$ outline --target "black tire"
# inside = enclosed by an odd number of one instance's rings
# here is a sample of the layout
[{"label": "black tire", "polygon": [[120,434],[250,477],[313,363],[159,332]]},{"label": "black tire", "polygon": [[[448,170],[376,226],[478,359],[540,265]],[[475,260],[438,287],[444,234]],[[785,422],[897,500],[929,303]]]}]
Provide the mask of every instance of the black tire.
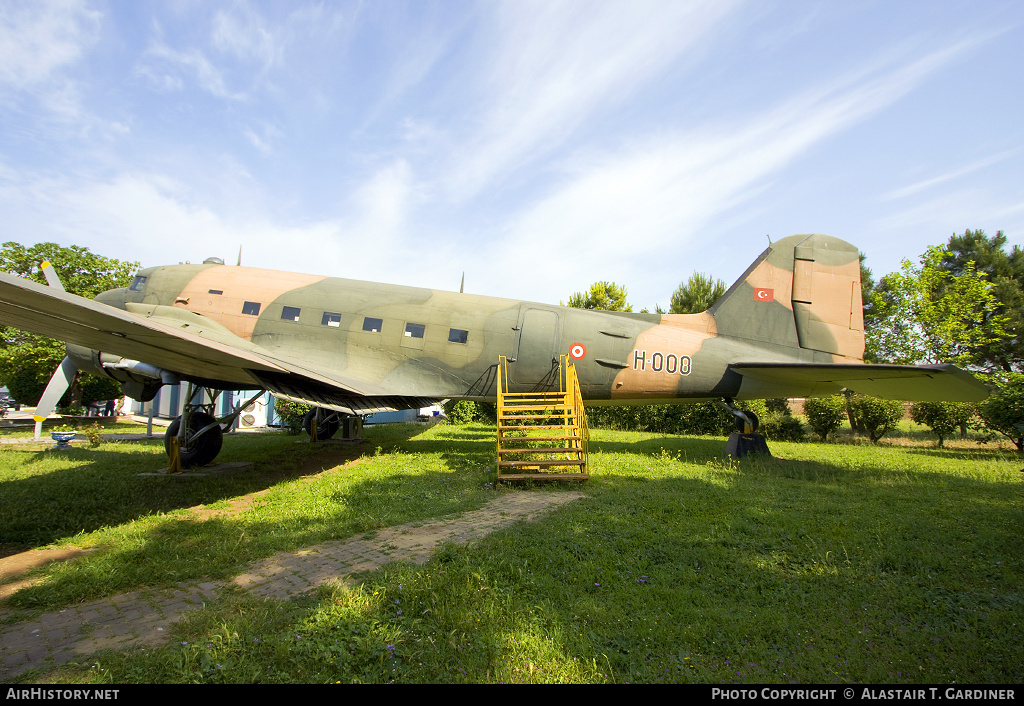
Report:
[{"label": "black tire", "polygon": [[[340,427],[340,420],[338,415],[328,410],[322,410],[322,418],[317,428],[317,440],[322,441],[333,437]],[[316,409],[311,409],[304,415],[302,424],[305,432],[312,437],[311,431],[314,418],[316,414]]]},{"label": "black tire", "polygon": [[[195,412],[190,416],[188,432],[180,448],[181,462],[182,468],[194,468],[206,465],[214,460],[221,450],[223,441],[223,433],[219,424],[199,437],[193,436],[196,432],[217,420],[213,417],[203,412]],[[180,415],[172,421],[165,434],[165,451],[170,455],[171,438],[177,436],[181,421]]]},{"label": "black tire", "polygon": [[[744,414],[748,417],[752,425],[751,433],[756,432],[759,426],[759,421],[757,415],[753,412],[744,410]],[[745,433],[745,426],[744,421],[739,416],[734,417],[736,431],[741,433]]]}]

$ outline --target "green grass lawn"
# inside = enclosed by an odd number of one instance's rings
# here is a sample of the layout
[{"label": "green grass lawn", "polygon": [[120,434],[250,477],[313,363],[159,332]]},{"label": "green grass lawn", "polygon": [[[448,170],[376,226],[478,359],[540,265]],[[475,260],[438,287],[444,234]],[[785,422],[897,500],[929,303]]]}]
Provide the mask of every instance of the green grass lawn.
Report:
[{"label": "green grass lawn", "polygon": [[[594,430],[587,496],[533,523],[522,523],[468,546],[444,546],[426,566],[394,564],[362,577],[359,587],[335,586],[281,605],[233,593],[179,624],[171,644],[155,650],[100,654],[81,666],[28,676],[25,680],[80,682],[600,682],[1021,683],[1024,654],[1018,635],[1024,612],[1022,460],[1006,447],[966,440],[936,450],[923,432],[909,430],[884,444],[770,443],[775,458],[720,459],[724,440]],[[44,583],[18,592],[7,603],[7,621],[125,590],[235,575],[249,562],[282,551],[383,527],[477,508],[498,494],[530,491],[493,488],[493,426],[370,427],[359,461],[341,466],[338,448],[316,447],[282,434],[227,436],[220,461],[259,459],[255,473],[207,479],[137,478],[165,464],[160,442],[111,444],[66,452],[4,446],[0,454],[0,548],[63,545],[97,548],[87,556],[43,571]],[[240,512],[207,518],[205,513],[255,492],[261,493]]]}]

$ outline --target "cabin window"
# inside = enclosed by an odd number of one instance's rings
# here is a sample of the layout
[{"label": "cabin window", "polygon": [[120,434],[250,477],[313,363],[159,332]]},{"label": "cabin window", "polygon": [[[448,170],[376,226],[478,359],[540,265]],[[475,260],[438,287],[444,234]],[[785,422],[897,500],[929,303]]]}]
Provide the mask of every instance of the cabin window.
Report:
[{"label": "cabin window", "polygon": [[370,317],[366,317],[364,320],[362,330],[370,332],[380,332],[382,329],[382,319]]},{"label": "cabin window", "polygon": [[209,288],[208,293],[212,295],[223,295],[223,290],[210,289]]},{"label": "cabin window", "polygon": [[261,303],[257,302],[252,302],[246,301],[243,305],[242,310],[242,314],[247,315],[258,316],[261,308]]},{"label": "cabin window", "polygon": [[284,306],[282,312],[281,318],[284,320],[299,321],[299,318],[301,309],[296,307]]},{"label": "cabin window", "polygon": [[451,328],[449,334],[448,341],[455,343],[466,344],[468,340],[468,331],[459,329]]},{"label": "cabin window", "polygon": [[405,330],[405,337],[423,338],[425,333],[425,324],[408,323]]},{"label": "cabin window", "polygon": [[134,278],[134,279],[129,288],[131,292],[132,291],[142,291],[144,287],[148,277],[139,275]]},{"label": "cabin window", "polygon": [[340,313],[328,312],[324,312],[322,319],[321,325],[336,327],[340,327],[341,315]]}]

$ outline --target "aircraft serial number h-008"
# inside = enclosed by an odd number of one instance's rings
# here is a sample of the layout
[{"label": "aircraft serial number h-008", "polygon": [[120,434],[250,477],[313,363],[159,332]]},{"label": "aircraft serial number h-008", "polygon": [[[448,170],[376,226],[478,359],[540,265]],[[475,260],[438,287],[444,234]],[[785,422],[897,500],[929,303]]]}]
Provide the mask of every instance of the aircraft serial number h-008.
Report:
[{"label": "aircraft serial number h-008", "polygon": [[[219,260],[142,269],[129,287],[107,291],[90,300],[64,292],[48,263],[43,265],[50,287],[0,273],[0,323],[68,342],[67,355],[39,403],[36,422],[48,416],[78,369],[115,378],[127,396],[148,402],[163,384],[190,382],[184,414],[167,429],[167,447],[180,446],[182,467],[210,463],[220,450],[222,429],[234,416],[216,419],[194,399],[203,390],[268,390],[279,398],[315,405],[318,414],[310,425],[320,439],[337,430],[339,416],[428,406],[444,399],[494,400],[499,356],[507,357],[509,391],[535,391],[551,384],[561,354],[575,364],[583,399],[592,405],[825,396],[846,388],[892,400],[983,400],[987,390],[969,374],[951,365],[905,366],[863,364],[864,338],[858,249],[835,237],[813,234],[789,236],[769,246],[710,310],[690,315],[607,312],[369,282],[226,265]],[[749,428],[752,420],[734,412]]]}]

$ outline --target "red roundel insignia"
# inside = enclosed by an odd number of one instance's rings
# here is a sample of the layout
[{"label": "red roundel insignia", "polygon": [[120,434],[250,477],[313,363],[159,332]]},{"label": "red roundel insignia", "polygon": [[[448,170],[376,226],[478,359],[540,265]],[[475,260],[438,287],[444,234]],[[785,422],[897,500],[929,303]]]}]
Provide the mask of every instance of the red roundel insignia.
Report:
[{"label": "red roundel insignia", "polygon": [[581,343],[574,343],[570,350],[570,356],[574,359],[578,360],[584,358],[586,355],[586,350],[585,346]]}]

